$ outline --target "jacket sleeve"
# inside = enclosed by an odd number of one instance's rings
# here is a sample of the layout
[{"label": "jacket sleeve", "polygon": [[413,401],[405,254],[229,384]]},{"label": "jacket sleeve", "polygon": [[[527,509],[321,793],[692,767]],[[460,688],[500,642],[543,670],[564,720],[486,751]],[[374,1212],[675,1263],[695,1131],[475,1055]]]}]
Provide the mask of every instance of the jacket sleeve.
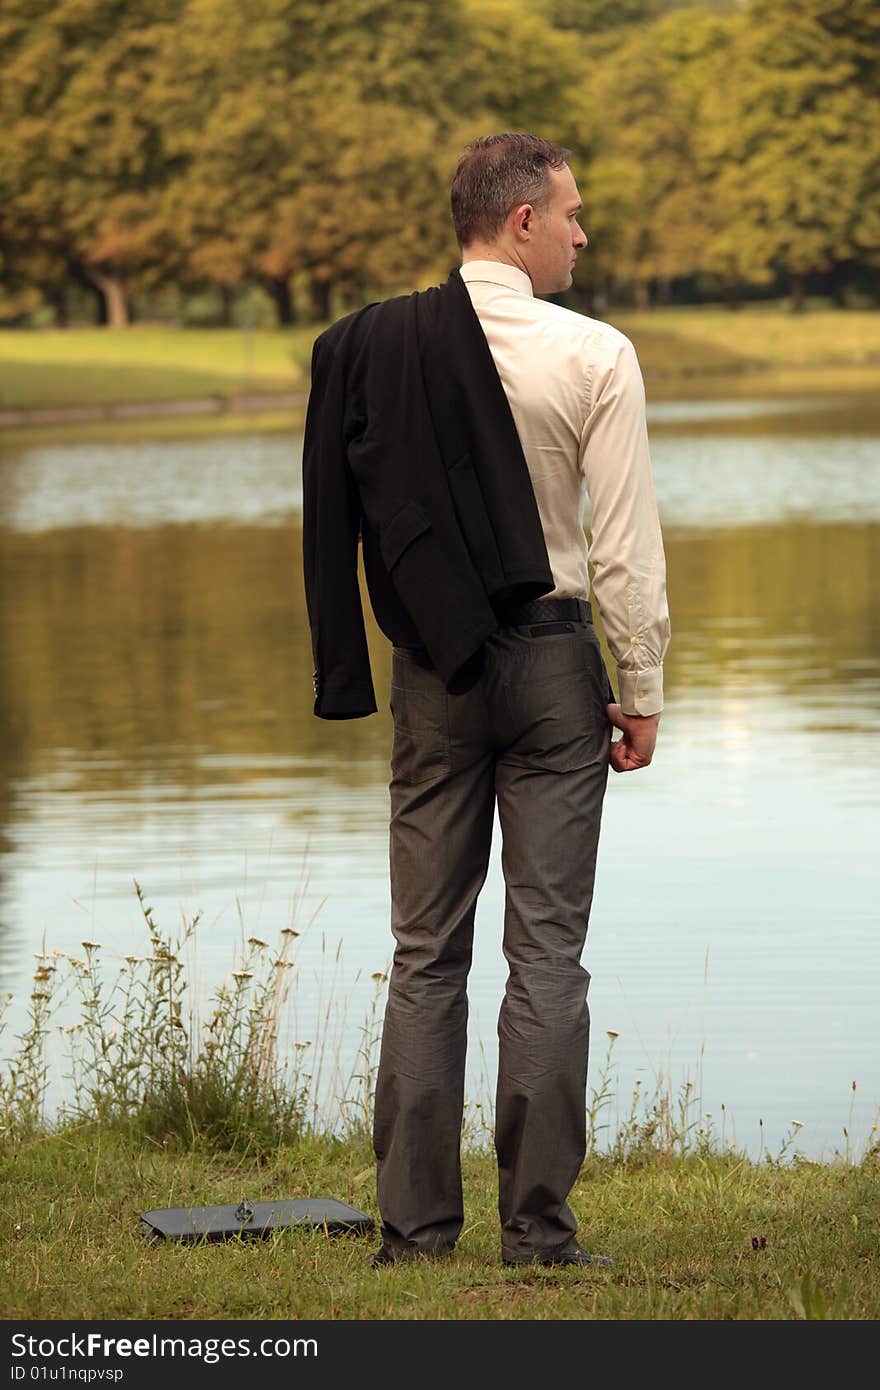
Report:
[{"label": "jacket sleeve", "polygon": [[358,578],[358,542],[361,518],[360,498],[347,461],[345,375],[340,358],[345,356],[320,336],[315,343],[312,359],[312,380],[307,412],[303,456],[303,571],[314,664],[314,715],[327,719],[358,718],[377,712]]}]

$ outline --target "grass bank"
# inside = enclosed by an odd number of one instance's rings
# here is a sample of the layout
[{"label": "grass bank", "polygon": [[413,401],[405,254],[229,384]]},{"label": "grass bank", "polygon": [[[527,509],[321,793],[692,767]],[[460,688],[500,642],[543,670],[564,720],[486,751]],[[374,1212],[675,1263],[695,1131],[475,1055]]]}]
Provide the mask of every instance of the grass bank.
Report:
[{"label": "grass bank", "polygon": [[[280,1025],[295,967],[296,927],[284,927],[277,945],[249,936],[201,1017],[194,1008],[193,946],[197,916],[173,940],[162,932],[137,885],[146,936],[145,950],[108,969],[98,942],[85,941],[80,958],[49,950],[37,957],[27,1024],[0,1075],[1,1301],[6,1318],[289,1319],[709,1319],[876,1318],[880,1313],[880,1143],[876,1135],[864,1153],[820,1165],[797,1155],[795,1126],[777,1154],[753,1162],[713,1133],[688,1087],[679,1095],[634,1096],[628,1116],[610,1133],[610,1051],[589,1098],[588,1155],[571,1198],[587,1248],[613,1256],[613,1267],[592,1271],[503,1269],[499,1259],[495,1160],[487,1134],[469,1109],[464,1139],[465,1228],[453,1259],[373,1272],[366,1260],[376,1238],[329,1238],[319,1232],[287,1230],[263,1241],[196,1246],[150,1245],[142,1237],[138,1213],[154,1208],[314,1196],[344,1199],[378,1217],[370,1139],[382,974],[335,1128],[315,1124],[308,1094],[324,1063],[294,1046],[292,1060],[278,1055]],[[66,1083],[64,1104],[49,1118],[45,1103],[53,1069],[61,1067]],[[59,1029],[55,1010],[73,1004],[72,1022]]]},{"label": "grass bank", "polygon": [[300,1196],[335,1196],[376,1214],[373,1157],[364,1135],[342,1140],[304,1134],[267,1153],[240,1154],[185,1150],[88,1124],[21,1141],[0,1160],[4,1230],[2,1284],[5,1318],[287,1319],[873,1319],[880,1315],[880,1263],[877,1259],[880,1177],[876,1160],[847,1165],[753,1163],[733,1156],[642,1154],[623,1161],[588,1159],[571,1198],[586,1246],[613,1255],[614,1267],[594,1271],[504,1269],[498,1261],[495,1164],[487,1151],[465,1153],[466,1223],[456,1254],[447,1261],[373,1272],[366,1259],[376,1240],[287,1230],[269,1240],[188,1247],[172,1244],[149,1246],[139,1234],[138,1212],[157,1207]]},{"label": "grass bank", "polygon": [[225,397],[246,392],[289,392],[307,389],[311,345],[317,329],[307,326],[275,331],[232,329],[200,330],[136,325],[121,331],[90,328],[53,329],[29,331],[0,330],[0,410],[176,400],[209,395]]},{"label": "grass bank", "polygon": [[800,315],[771,305],[756,305],[734,311],[711,306],[659,309],[640,314],[627,312],[612,316],[612,322],[635,341],[645,373],[655,381],[760,373],[770,370],[795,372],[817,368],[880,368],[880,311],[813,309]]},{"label": "grass bank", "polygon": [[[0,410],[138,404],[213,396],[227,403],[242,395],[307,392],[311,345],[320,325],[301,325],[287,330],[185,329],[136,325],[119,332],[97,329],[0,331]],[[726,397],[877,393],[880,384],[880,312],[815,309],[800,316],[772,306],[753,306],[733,312],[719,308],[656,309],[645,313],[621,312],[610,319],[637,344],[650,400]],[[10,425],[0,433],[3,444],[122,438],[165,437],[299,429],[303,423],[303,409],[287,405],[281,409],[183,418]]]}]

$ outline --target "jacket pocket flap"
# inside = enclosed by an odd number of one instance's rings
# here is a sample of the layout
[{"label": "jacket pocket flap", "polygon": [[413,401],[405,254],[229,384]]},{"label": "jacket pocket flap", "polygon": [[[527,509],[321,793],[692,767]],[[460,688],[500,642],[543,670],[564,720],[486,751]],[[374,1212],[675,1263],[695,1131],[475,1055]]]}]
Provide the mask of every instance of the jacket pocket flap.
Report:
[{"label": "jacket pocket flap", "polygon": [[410,544],[426,531],[430,530],[431,526],[422,509],[418,504],[410,500],[405,503],[381,529],[380,546],[385,566],[390,571]]}]

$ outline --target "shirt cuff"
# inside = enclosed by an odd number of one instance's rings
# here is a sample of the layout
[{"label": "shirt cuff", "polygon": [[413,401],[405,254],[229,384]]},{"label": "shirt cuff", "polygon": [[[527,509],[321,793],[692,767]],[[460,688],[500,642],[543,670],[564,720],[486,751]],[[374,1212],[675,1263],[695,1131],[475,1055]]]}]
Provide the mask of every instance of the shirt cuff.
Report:
[{"label": "shirt cuff", "polygon": [[663,667],[661,666],[638,671],[625,670],[618,666],[617,670],[620,708],[624,714],[646,716],[660,713],[663,708]]}]

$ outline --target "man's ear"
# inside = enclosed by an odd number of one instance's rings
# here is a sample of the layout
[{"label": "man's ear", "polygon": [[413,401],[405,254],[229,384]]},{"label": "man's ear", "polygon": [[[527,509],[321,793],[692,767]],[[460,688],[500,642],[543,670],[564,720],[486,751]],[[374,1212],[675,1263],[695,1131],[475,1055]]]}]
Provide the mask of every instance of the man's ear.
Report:
[{"label": "man's ear", "polygon": [[531,232],[533,219],[535,215],[534,207],[527,203],[518,206],[511,214],[511,226],[515,237],[519,240],[527,240]]}]

